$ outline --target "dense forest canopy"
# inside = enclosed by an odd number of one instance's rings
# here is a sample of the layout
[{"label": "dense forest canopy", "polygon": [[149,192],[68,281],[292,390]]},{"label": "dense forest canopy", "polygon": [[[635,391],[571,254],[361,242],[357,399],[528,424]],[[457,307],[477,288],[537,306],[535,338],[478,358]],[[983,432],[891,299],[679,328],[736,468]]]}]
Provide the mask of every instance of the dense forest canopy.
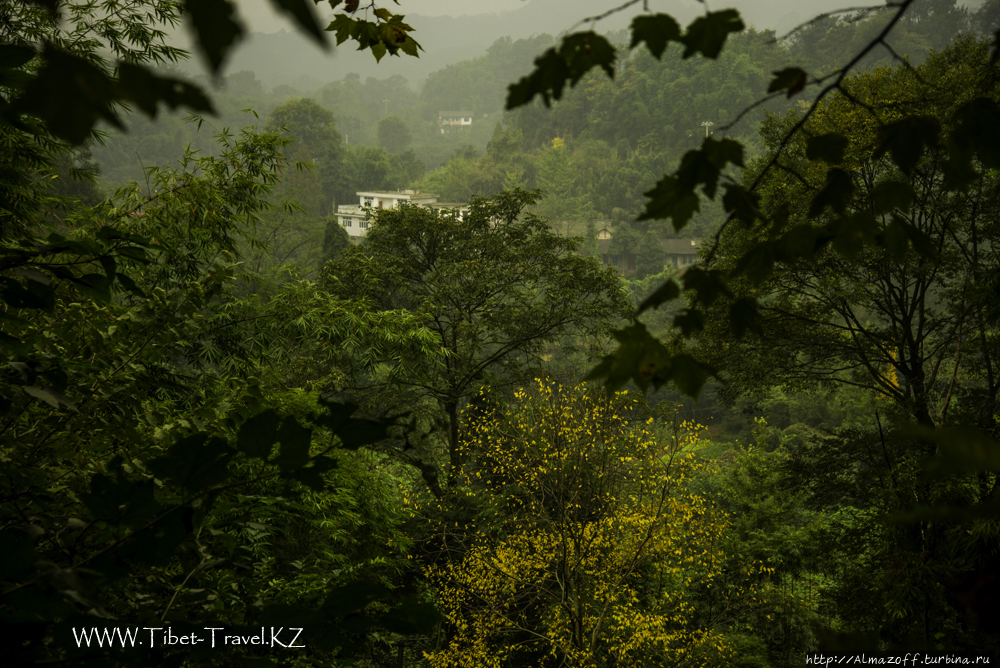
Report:
[{"label": "dense forest canopy", "polygon": [[[997,474],[1000,373],[1000,269],[996,238],[1000,180],[1000,4],[989,0],[973,11],[952,0],[910,0],[822,16],[786,36],[746,24],[736,11],[707,7],[689,21],[645,10],[624,30],[606,31],[596,19],[567,34],[500,39],[414,85],[401,76],[367,77],[340,71],[334,81],[267,86],[250,70],[217,76],[244,32],[237,6],[223,0],[110,0],[105,3],[0,0],[0,582],[0,631],[9,665],[568,666],[793,666],[817,652],[1000,656],[996,573],[1000,571]],[[377,61],[418,56],[431,46],[395,7],[334,0],[326,31],[307,0],[271,0],[314,42],[354,45]],[[210,76],[189,81],[175,65],[189,56],[167,40],[186,21]],[[338,207],[358,207],[358,194],[387,191],[415,202],[360,209],[364,227],[347,228]]]}]

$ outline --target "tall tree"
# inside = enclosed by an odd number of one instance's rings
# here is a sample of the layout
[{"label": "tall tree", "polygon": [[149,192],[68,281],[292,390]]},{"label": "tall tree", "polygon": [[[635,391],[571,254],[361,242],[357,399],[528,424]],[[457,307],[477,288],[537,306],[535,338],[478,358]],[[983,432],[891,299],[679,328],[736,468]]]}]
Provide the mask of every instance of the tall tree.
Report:
[{"label": "tall tree", "polygon": [[[524,211],[538,201],[539,193],[516,190],[488,199],[474,198],[460,221],[455,215],[409,206],[378,211],[363,245],[349,249],[324,269],[323,286],[342,299],[362,300],[375,312],[408,309],[440,338],[440,354],[429,358],[392,360],[391,383],[434,401],[447,427],[446,479],[453,484],[462,467],[459,445],[460,410],[467,399],[487,381],[503,384],[512,380],[507,364],[523,365],[538,357],[544,345],[571,331],[598,334],[619,317],[628,316],[629,308],[612,270],[602,270],[595,260],[577,255],[577,242],[552,234],[545,221]],[[437,487],[434,471],[425,471],[431,485]]]},{"label": "tall tree", "polygon": [[324,199],[322,208],[330,210],[338,193],[343,191],[343,185],[348,176],[345,166],[345,150],[341,134],[336,129],[333,114],[309,98],[293,99],[277,107],[266,117],[265,128],[270,131],[279,131],[295,140],[284,148],[286,158],[292,159],[300,149],[300,144],[306,144],[315,164]]},{"label": "tall tree", "polygon": [[379,145],[387,151],[394,154],[404,153],[412,142],[412,134],[406,121],[398,116],[390,115],[381,119],[378,124],[378,137]]}]

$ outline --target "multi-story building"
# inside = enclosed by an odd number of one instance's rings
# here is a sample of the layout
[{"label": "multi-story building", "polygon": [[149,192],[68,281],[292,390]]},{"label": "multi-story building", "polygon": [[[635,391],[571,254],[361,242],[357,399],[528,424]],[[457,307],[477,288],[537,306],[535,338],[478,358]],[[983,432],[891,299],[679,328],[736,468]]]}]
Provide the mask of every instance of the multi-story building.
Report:
[{"label": "multi-story building", "polygon": [[473,111],[439,111],[438,124],[442,133],[455,129],[461,129],[471,126],[473,119]]},{"label": "multi-story building", "polygon": [[371,221],[371,214],[374,209],[387,209],[396,208],[402,203],[438,210],[457,210],[459,221],[467,210],[467,204],[437,202],[438,195],[411,190],[405,190],[397,192],[360,191],[355,194],[359,197],[359,205],[342,205],[337,207],[336,216],[339,224],[344,227],[351,237],[358,238],[365,236]]}]

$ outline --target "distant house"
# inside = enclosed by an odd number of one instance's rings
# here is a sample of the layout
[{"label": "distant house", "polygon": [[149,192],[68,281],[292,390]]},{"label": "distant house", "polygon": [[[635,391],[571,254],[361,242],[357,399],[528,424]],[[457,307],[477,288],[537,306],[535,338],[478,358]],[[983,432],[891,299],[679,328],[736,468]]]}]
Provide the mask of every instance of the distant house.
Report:
[{"label": "distant house", "polygon": [[442,133],[471,126],[473,119],[473,111],[446,111],[439,111],[438,118],[438,125]]},{"label": "distant house", "polygon": [[[698,255],[701,243],[701,239],[682,239],[673,238],[659,240],[665,252],[666,260],[664,267],[684,268],[698,261]],[[601,261],[606,266],[611,265],[616,266],[620,275],[635,272],[638,253],[638,248],[634,248],[624,255],[611,255],[609,251],[611,243],[610,235],[602,239],[599,232],[598,239],[598,250]]]},{"label": "distant house", "polygon": [[370,210],[375,209],[389,209],[397,207],[403,202],[420,207],[433,209],[438,211],[452,209],[457,210],[459,221],[467,209],[467,205],[454,203],[441,203],[437,201],[438,195],[411,190],[405,190],[396,192],[372,191],[360,191],[355,193],[359,198],[359,205],[339,205],[335,214],[339,223],[348,233],[352,239],[356,240],[366,235],[370,224]]}]

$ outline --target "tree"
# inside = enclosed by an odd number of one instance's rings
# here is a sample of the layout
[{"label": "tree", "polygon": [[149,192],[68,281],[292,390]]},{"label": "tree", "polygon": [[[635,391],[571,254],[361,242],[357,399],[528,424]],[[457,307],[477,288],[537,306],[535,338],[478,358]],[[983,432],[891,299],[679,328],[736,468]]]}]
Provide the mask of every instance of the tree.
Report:
[{"label": "tree", "polygon": [[[186,51],[167,45],[165,28],[173,28],[184,18],[190,19],[196,45],[214,74],[219,70],[230,48],[242,37],[243,28],[232,9],[203,11],[204,4],[161,0],[110,0],[97,15],[93,5],[53,0],[29,0],[25,2],[6,0],[0,5],[5,27],[0,36],[8,61],[0,85],[16,92],[0,113],[3,124],[42,138],[47,135],[75,144],[85,142],[99,119],[121,128],[116,109],[133,103],[149,116],[155,116],[161,102],[173,109],[183,105],[195,111],[211,111],[211,104],[201,90],[182,80],[154,73],[147,65],[173,62],[187,57]],[[359,7],[348,3],[325,30],[336,32],[338,45],[351,38],[379,60],[386,54],[417,56],[420,47],[410,34],[413,28],[403,22],[403,16],[378,7],[373,21],[353,17]],[[295,23],[325,48],[328,41],[308,0],[271,0],[276,11],[290,15]],[[44,129],[32,127],[33,119],[41,119]]]},{"label": "tree", "polygon": [[[724,633],[727,603],[724,595],[715,601],[715,617],[695,615],[692,603],[693,592],[709,590],[723,577],[721,565],[728,557],[718,548],[728,527],[725,519],[703,498],[691,492],[686,483],[699,467],[692,452],[698,436],[685,426],[675,441],[668,441],[650,421],[630,422],[626,416],[637,412],[637,401],[625,393],[611,397],[539,380],[535,388],[517,390],[512,402],[476,420],[463,439],[469,494],[485,497],[481,523],[473,534],[460,527],[440,527],[448,536],[446,551],[425,569],[438,594],[448,625],[448,643],[428,656],[433,667],[525,665],[553,666],[646,665],[650,656],[669,663],[696,656],[707,662],[727,660],[728,643]],[[731,577],[770,570],[750,561],[736,566]],[[747,589],[744,600],[753,599],[754,591]]]},{"label": "tree", "polygon": [[280,131],[286,136],[295,137],[284,149],[285,157],[291,159],[301,148],[301,144],[307,145],[309,153],[315,158],[316,172],[322,189],[323,199],[321,208],[330,211],[339,193],[343,196],[345,183],[349,177],[345,164],[345,149],[340,133],[336,130],[333,114],[310,99],[302,98],[292,100],[278,106],[269,114],[265,122],[265,129],[276,132]]},{"label": "tree", "polygon": [[627,260],[634,252],[640,241],[641,237],[627,221],[622,221],[615,228],[612,234],[612,238],[608,248],[608,253],[620,263],[627,271]]},{"label": "tree", "polygon": [[[721,298],[715,312],[721,314],[750,295],[759,303],[758,332],[737,339],[711,315],[699,347],[700,358],[712,361],[727,377],[729,397],[780,387],[803,389],[849,385],[866,389],[876,411],[900,414],[926,428],[958,424],[993,431],[1000,389],[993,292],[1000,265],[996,252],[1000,184],[995,173],[983,174],[962,190],[950,191],[946,150],[929,151],[905,171],[878,150],[878,127],[905,115],[950,119],[972,98],[1000,100],[999,72],[982,41],[963,37],[916,69],[882,68],[844,80],[845,93],[822,102],[800,136],[781,151],[781,172],[772,172],[757,186],[765,212],[783,206],[782,222],[766,231],[770,238],[780,239],[775,256],[747,268],[745,277],[729,284],[733,296]],[[869,526],[872,533],[883,537],[863,564],[874,577],[870,600],[885,601],[882,614],[845,605],[858,625],[875,624],[886,640],[901,642],[911,633],[929,643],[929,629],[954,623],[966,639],[975,632],[942,598],[954,573],[976,573],[991,548],[968,549],[963,527],[972,527],[975,520],[956,517],[898,527],[877,518]],[[907,438],[907,431],[879,424],[879,428],[845,433],[843,447],[863,451],[853,456],[886,463],[877,494],[861,506],[877,505],[884,512],[913,512],[914,505],[945,498],[962,507],[977,507],[995,495],[995,480],[972,477],[944,480],[918,473],[920,458],[933,455],[939,446],[933,439]],[[834,157],[845,180],[839,189],[824,181],[824,167],[807,159],[819,139],[837,133],[851,138]],[[801,117],[795,112],[764,123],[765,155],[749,165],[744,178],[751,181],[772,158],[788,127]],[[762,232],[731,227],[720,240],[718,266],[731,269]],[[782,250],[795,243],[810,245],[839,217],[838,225],[855,231],[854,237],[840,237],[808,259],[787,257]],[[805,193],[826,188],[830,209],[810,205]],[[906,565],[906,575],[883,566],[885,557]],[[884,246],[865,245],[865,235],[878,235]],[[893,192],[891,205],[878,197]],[[946,120],[942,131],[953,131]]]},{"label": "tree", "polygon": [[[440,338],[440,353],[429,358],[393,360],[390,380],[396,386],[432,400],[447,426],[447,481],[453,484],[461,469],[459,416],[463,403],[485,382],[510,382],[509,363],[526,364],[536,357],[544,344],[568,332],[598,333],[629,311],[612,270],[602,270],[594,260],[577,255],[577,242],[554,235],[543,220],[523,211],[538,201],[539,193],[516,190],[490,199],[474,198],[460,221],[455,215],[410,206],[376,211],[364,243],[348,250],[324,269],[322,285],[341,299],[363,300],[374,313],[408,309]],[[437,483],[431,471],[425,471],[433,488]],[[376,384],[382,396],[387,390]]]},{"label": "tree", "polygon": [[659,237],[654,231],[649,230],[642,236],[638,246],[638,250],[636,262],[636,278],[640,279],[663,272],[667,260],[667,256]]},{"label": "tree", "polygon": [[288,195],[296,200],[303,208],[306,214],[314,217],[324,214],[325,198],[307,142],[299,142],[299,146],[293,158],[292,168],[286,176],[286,190]]},{"label": "tree", "polygon": [[[989,64],[986,44],[963,38],[912,72],[906,68],[882,68],[845,80],[846,94],[824,102],[804,130],[817,138],[839,133],[851,137],[838,162],[849,180],[830,203],[840,215],[811,205],[793,195],[823,188],[823,168],[805,159],[811,143],[803,137],[784,149],[780,162],[804,178],[796,181],[773,172],[758,185],[762,205],[768,212],[792,195],[785,222],[769,231],[789,245],[796,234],[806,243],[824,233],[823,223],[843,214],[842,227],[874,221],[875,229],[834,242],[812,258],[791,260],[752,268],[767,280],[755,288],[747,281],[733,282],[734,299],[753,293],[760,301],[762,335],[726,343],[727,356],[741,359],[730,386],[733,392],[760,390],[773,385],[805,386],[849,382],[888,398],[919,423],[933,425],[947,420],[950,402],[959,397],[967,411],[976,386],[987,414],[996,405],[1000,383],[995,370],[999,361],[992,339],[990,282],[1000,269],[992,251],[997,228],[992,223],[999,205],[996,176],[984,175],[964,191],[950,193],[944,189],[948,176],[943,152],[927,154],[907,174],[878,152],[877,127],[907,113],[946,118],[975,95],[1000,100],[995,67]],[[744,178],[751,181],[772,157],[787,127],[799,120],[796,113],[769,119],[761,129],[768,152],[749,166]],[[720,266],[732,267],[757,235],[734,228],[723,236],[719,256]],[[711,353],[723,349],[713,338],[725,329],[712,326],[703,351],[721,364],[724,358]],[[885,248],[862,246],[864,234],[885,239]],[[898,192],[892,207],[877,200],[879,193]],[[933,249],[934,259],[923,257],[919,249]],[[867,105],[868,113],[858,114],[860,104]]]},{"label": "tree", "polygon": [[380,146],[390,153],[399,154],[405,152],[412,141],[412,135],[408,125],[403,119],[397,116],[386,116],[379,121],[378,126],[378,141]]}]

